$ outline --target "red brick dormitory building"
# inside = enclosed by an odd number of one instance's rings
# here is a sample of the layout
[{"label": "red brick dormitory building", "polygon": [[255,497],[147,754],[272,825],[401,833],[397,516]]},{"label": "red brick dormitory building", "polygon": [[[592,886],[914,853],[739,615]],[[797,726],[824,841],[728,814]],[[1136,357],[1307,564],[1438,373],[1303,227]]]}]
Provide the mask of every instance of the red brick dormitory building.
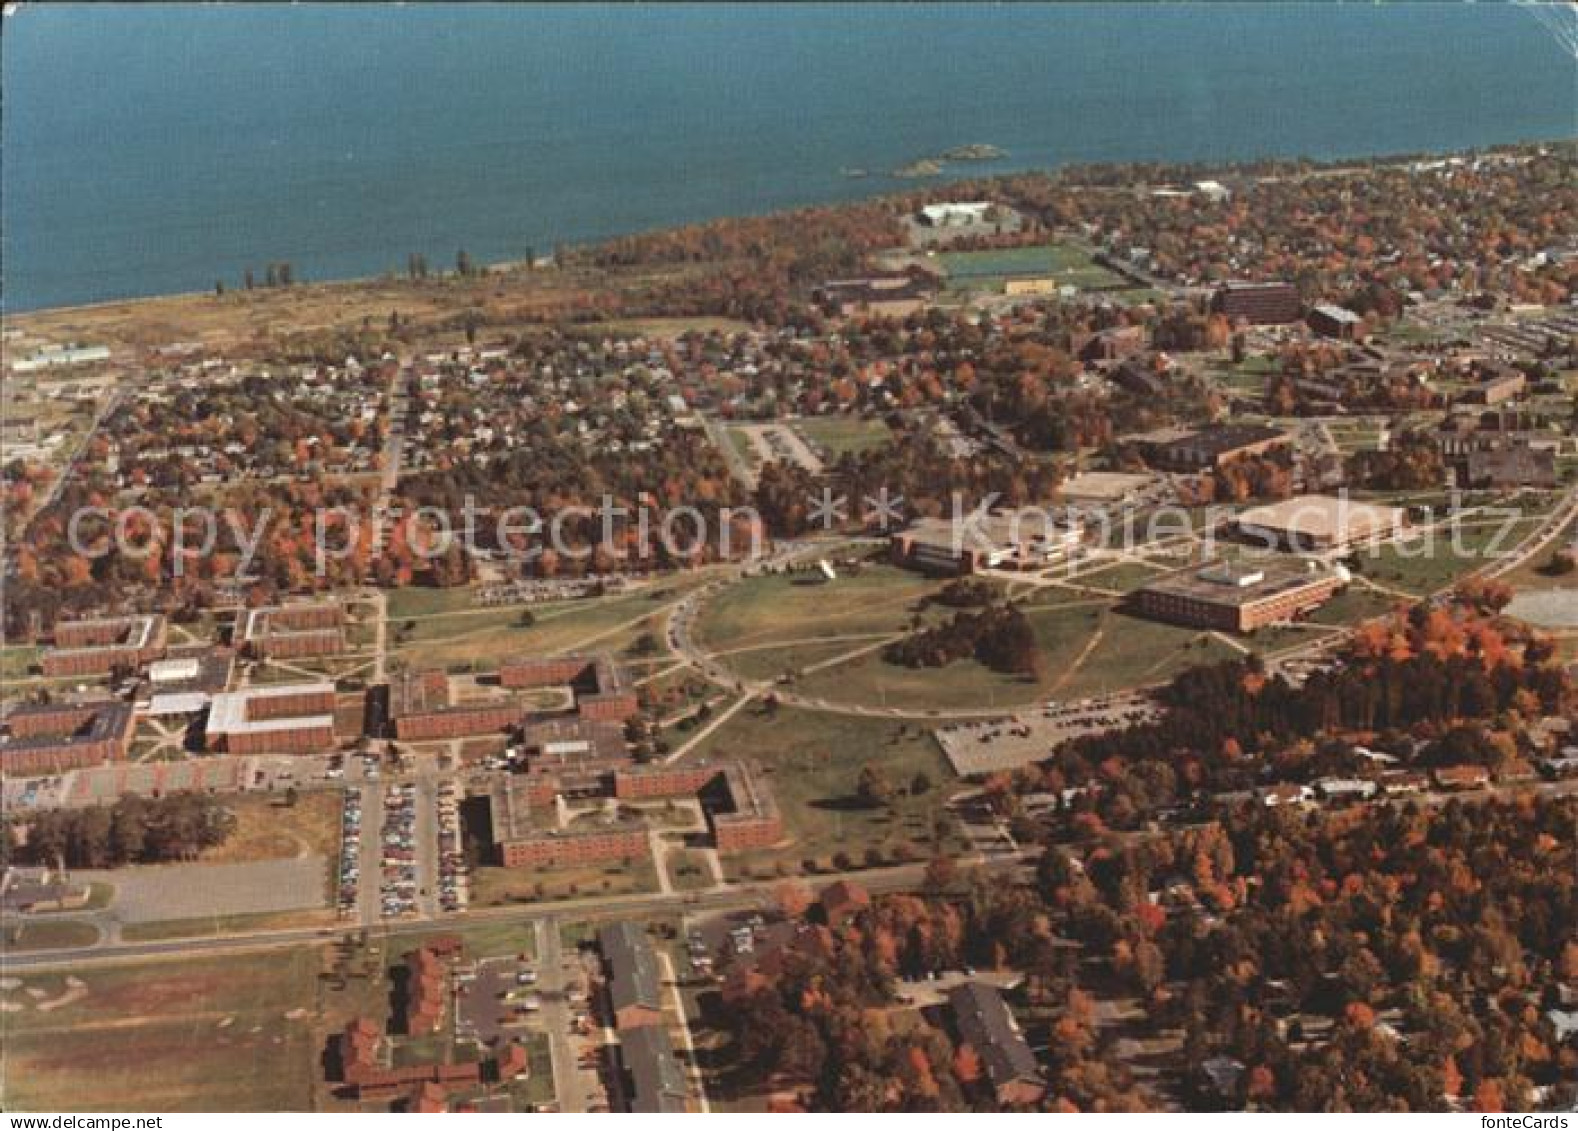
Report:
[{"label": "red brick dormitory building", "polygon": [[215,695],[211,701],[205,729],[205,746],[210,750],[239,755],[271,753],[301,754],[328,751],[336,745],[334,722],[336,697],[333,683],[323,682],[253,687]]},{"label": "red brick dormitory building", "polygon": [[517,697],[509,695],[480,695],[476,698],[456,700],[449,675],[439,669],[401,673],[389,684],[389,715],[395,736],[402,741],[444,740],[485,735],[510,730],[521,723],[526,709]]},{"label": "red brick dormitory building", "polygon": [[54,630],[55,646],[44,653],[41,664],[44,675],[53,678],[108,674],[118,669],[136,669],[163,656],[166,648],[167,624],[162,615],[142,615],[59,623]]},{"label": "red brick dormitory building", "polygon": [[124,759],[134,728],[134,716],[130,706],[115,699],[71,704],[28,705],[16,708],[4,718],[7,733],[0,740],[0,770],[9,775],[33,775],[52,774]]},{"label": "red brick dormitory building", "polygon": [[232,643],[238,652],[255,659],[275,658],[286,659],[337,654],[346,650],[343,607],[337,602],[315,602],[245,609],[238,611],[232,631]]},{"label": "red brick dormitory building", "polygon": [[506,688],[523,689],[568,685],[575,695],[576,711],[581,717],[591,720],[624,722],[640,710],[637,695],[628,685],[618,666],[608,656],[568,656],[514,660],[504,663],[499,670],[499,683]]},{"label": "red brick dormitory building", "polygon": [[[490,803],[493,835],[498,861],[506,867],[559,867],[645,859],[650,854],[649,825],[642,819],[624,817],[602,820],[586,816],[569,826],[552,823],[552,805],[565,779],[546,773],[530,774],[495,789]],[[702,763],[674,765],[624,765],[608,775],[584,775],[576,780],[582,791],[594,791],[625,801],[645,801],[697,795],[708,819],[714,847],[722,854],[769,848],[784,837],[782,817],[772,792],[747,763]]]}]

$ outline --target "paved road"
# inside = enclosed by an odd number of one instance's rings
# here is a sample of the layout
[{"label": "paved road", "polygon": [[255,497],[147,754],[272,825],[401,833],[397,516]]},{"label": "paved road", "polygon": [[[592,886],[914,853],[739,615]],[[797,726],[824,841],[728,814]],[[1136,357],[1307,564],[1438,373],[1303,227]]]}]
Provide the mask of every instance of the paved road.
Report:
[{"label": "paved road", "polygon": [[437,779],[431,774],[418,774],[416,779],[414,831],[416,861],[417,901],[419,912],[423,917],[430,918],[439,915],[438,870],[439,837],[436,799]]},{"label": "paved road", "polygon": [[[437,932],[480,923],[534,923],[541,920],[602,921],[653,914],[703,911],[761,909],[774,905],[777,879],[688,894],[643,893],[624,896],[592,896],[535,907],[512,907],[481,909],[430,921],[368,925],[370,937],[428,931]],[[0,970],[102,964],[147,957],[241,953],[294,946],[336,937],[341,928],[295,928],[206,938],[112,945],[0,955]],[[878,894],[915,889],[923,881],[925,864],[914,864],[849,872],[827,879],[849,879]],[[1015,871],[1023,865],[1028,853],[969,861],[991,871]]]},{"label": "paved road", "polygon": [[549,1038],[555,1094],[562,1112],[576,1113],[588,1111],[589,1105],[572,1038],[572,1017],[566,994],[567,983],[559,920],[551,916],[538,919],[535,924],[539,980],[538,987],[542,1005],[542,1020]]}]

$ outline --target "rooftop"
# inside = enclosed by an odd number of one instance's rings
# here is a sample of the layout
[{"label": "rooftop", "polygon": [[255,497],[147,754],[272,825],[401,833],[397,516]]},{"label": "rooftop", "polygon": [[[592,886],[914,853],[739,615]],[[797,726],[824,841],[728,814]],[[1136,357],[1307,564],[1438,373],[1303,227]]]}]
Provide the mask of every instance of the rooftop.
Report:
[{"label": "rooftop", "polygon": [[267,733],[311,727],[333,726],[333,712],[256,717],[251,704],[308,695],[334,695],[335,689],[333,682],[316,682],[257,687],[217,694],[212,697],[206,729],[211,734]]},{"label": "rooftop", "polygon": [[1220,563],[1202,568],[1193,568],[1157,578],[1142,587],[1147,592],[1236,607],[1251,604],[1278,594],[1296,590],[1313,583],[1325,581],[1329,575],[1323,571],[1269,570]]},{"label": "rooftop", "polygon": [[1275,503],[1247,509],[1237,516],[1238,525],[1292,533],[1312,537],[1355,537],[1374,532],[1386,532],[1403,523],[1404,512],[1399,508],[1360,503],[1343,497],[1312,495],[1300,495]]}]

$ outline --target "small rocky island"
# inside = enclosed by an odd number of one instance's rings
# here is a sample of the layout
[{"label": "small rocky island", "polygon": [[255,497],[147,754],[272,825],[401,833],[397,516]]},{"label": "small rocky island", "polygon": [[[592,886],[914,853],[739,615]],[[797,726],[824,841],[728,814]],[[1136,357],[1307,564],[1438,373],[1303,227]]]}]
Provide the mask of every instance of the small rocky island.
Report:
[{"label": "small rocky island", "polygon": [[978,143],[954,147],[935,155],[917,159],[895,169],[891,175],[903,179],[911,179],[937,176],[943,173],[947,164],[958,162],[978,162],[999,160],[1008,156],[1007,151],[990,144]]}]

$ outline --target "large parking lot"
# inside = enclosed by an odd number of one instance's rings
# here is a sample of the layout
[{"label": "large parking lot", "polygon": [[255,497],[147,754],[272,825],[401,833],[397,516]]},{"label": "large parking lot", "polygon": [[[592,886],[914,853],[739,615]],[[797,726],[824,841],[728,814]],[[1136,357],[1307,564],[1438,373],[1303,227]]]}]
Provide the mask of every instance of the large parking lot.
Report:
[{"label": "large parking lot", "polygon": [[381,844],[381,890],[380,909],[384,918],[411,915],[417,913],[417,868],[415,842],[416,788],[412,783],[390,785],[385,795]]},{"label": "large parking lot", "polygon": [[448,912],[457,912],[464,909],[468,901],[467,868],[464,855],[459,811],[460,799],[458,786],[452,780],[443,782],[438,786],[436,803],[438,830],[438,896],[441,909]]},{"label": "large parking lot", "polygon": [[960,776],[983,775],[1011,769],[1044,759],[1062,742],[1081,736],[1126,728],[1149,720],[1156,715],[1156,705],[1147,695],[1127,694],[1103,700],[1050,705],[998,719],[939,728],[934,735],[955,772]]}]

